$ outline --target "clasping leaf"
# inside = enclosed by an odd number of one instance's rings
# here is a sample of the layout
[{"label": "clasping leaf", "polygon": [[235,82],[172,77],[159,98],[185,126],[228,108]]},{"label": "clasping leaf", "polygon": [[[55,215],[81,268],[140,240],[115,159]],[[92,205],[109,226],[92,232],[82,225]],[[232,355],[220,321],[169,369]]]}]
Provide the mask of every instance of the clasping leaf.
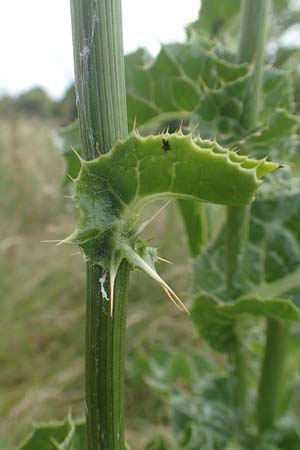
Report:
[{"label": "clasping leaf", "polygon": [[253,160],[221,147],[215,142],[207,141],[180,133],[157,135],[144,138],[133,132],[126,140],[120,141],[106,154],[92,161],[81,160],[81,167],[79,175],[75,182],[76,187],[75,202],[80,212],[77,230],[65,241],[79,245],[90,262],[100,266],[110,273],[110,290],[111,312],[113,307],[113,285],[118,268],[123,258],[127,259],[133,268],[139,268],[160,284],[172,301],[183,307],[181,302],[172,290],[157,273],[155,267],[156,255],[141,240],[137,226],[138,215],[143,207],[149,202],[157,199],[172,198],[188,199],[227,205],[238,205],[251,202],[254,198],[256,190],[262,182],[260,178],[277,168],[277,164],[264,160]]}]

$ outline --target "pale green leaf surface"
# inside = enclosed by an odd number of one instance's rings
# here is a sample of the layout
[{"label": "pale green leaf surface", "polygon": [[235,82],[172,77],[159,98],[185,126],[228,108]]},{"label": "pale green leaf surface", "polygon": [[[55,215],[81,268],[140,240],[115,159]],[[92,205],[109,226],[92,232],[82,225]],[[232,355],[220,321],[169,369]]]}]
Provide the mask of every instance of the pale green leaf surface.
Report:
[{"label": "pale green leaf surface", "polygon": [[187,29],[188,33],[194,32],[203,33],[203,31],[207,32],[212,35],[215,35],[221,32],[235,16],[238,16],[240,9],[240,0],[226,0],[226,2],[221,2],[218,0],[202,0],[198,20],[193,23],[189,25]]},{"label": "pale green leaf surface", "polygon": [[[239,17],[241,5],[241,0],[228,0],[221,2],[218,0],[202,0],[198,19],[187,27],[188,34],[195,32],[201,34],[205,32],[213,36],[218,34],[220,38],[224,38],[224,34],[231,31],[230,26],[233,20],[238,19]],[[286,31],[287,25],[286,20],[287,16],[291,21],[298,11],[292,11],[295,13],[285,14],[291,4],[291,0],[274,0],[272,3],[276,11],[276,17],[281,25],[280,32],[282,29]],[[297,18],[294,19],[296,22]]]},{"label": "pale green leaf surface", "polygon": [[139,237],[140,230],[136,228],[136,220],[139,212],[146,203],[156,199],[173,197],[229,205],[237,205],[252,202],[257,188],[262,182],[259,178],[278,168],[276,164],[265,161],[256,161],[243,156],[238,156],[215,143],[179,133],[150,136],[144,139],[133,132],[128,139],[118,142],[110,152],[92,161],[81,161],[82,166],[76,184],[75,202],[80,211],[77,229],[66,241],[78,244],[92,263],[101,265],[110,275],[110,286],[112,286],[116,271],[122,259],[126,258],[133,266],[141,269],[160,284],[165,289],[170,289],[157,274],[154,266],[155,254],[151,249],[147,249]]},{"label": "pale green leaf surface", "polygon": [[294,113],[294,96],[292,78],[290,73],[286,71],[274,68],[266,67],[264,71],[263,78],[262,92],[263,98],[263,105],[260,112],[260,120],[263,121],[268,120],[274,111],[274,110],[279,108],[284,109],[290,113]]},{"label": "pale green leaf surface", "polygon": [[244,104],[247,96],[249,84],[249,73],[243,77],[241,77],[216,89],[209,90],[201,99],[198,107],[193,114],[192,125],[199,125],[199,129],[202,130],[203,137],[211,139],[217,137],[219,142],[227,143],[231,143],[235,136],[243,135],[244,131],[241,125],[244,112]]},{"label": "pale green leaf surface", "polygon": [[282,109],[278,109],[273,111],[265,125],[262,126],[239,141],[233,143],[233,146],[239,150],[241,154],[250,154],[256,157],[261,158],[269,156],[271,154],[274,159],[279,159],[283,162],[292,159],[295,153],[296,132],[296,127],[299,126],[299,118],[291,114],[286,110]]},{"label": "pale green leaf surface", "polygon": [[[251,134],[249,138],[241,125],[251,72],[246,65],[233,63],[227,60],[223,50],[213,41],[195,36],[185,43],[163,45],[160,52],[153,62],[145,49],[139,49],[125,57],[127,101],[129,127],[147,128],[152,124],[157,126],[174,121],[191,120],[191,125],[199,127],[202,137],[213,139],[218,136],[218,142],[237,146],[245,155],[249,151],[259,155],[265,155],[271,142],[266,129],[274,124],[272,130],[278,130],[277,135],[273,137],[273,144],[282,128],[284,142],[277,143],[277,147],[287,143],[287,131],[294,132],[291,115],[288,123],[286,116],[281,117],[284,122],[278,129],[279,117],[277,122],[269,115],[279,108],[284,108],[291,113],[293,109],[292,90],[289,76],[283,71],[269,68],[265,70],[263,87],[264,101],[260,119],[264,125],[257,130],[263,136],[258,140]],[[79,143],[79,130],[77,125],[66,128],[65,133],[65,156],[67,160],[69,175],[74,178],[79,168],[77,159],[71,149],[73,146],[80,154]],[[249,145],[244,147],[241,141],[237,143],[237,138],[246,140]],[[268,119],[272,124],[265,125]],[[267,141],[263,141],[266,134]],[[257,142],[258,149],[254,148]]]},{"label": "pale green leaf surface", "polygon": [[[292,90],[290,80],[287,74],[276,69],[267,69],[264,74],[263,93],[263,104],[260,111],[259,122],[260,126],[250,134],[243,126],[244,114],[244,106],[247,99],[251,72],[216,89],[211,89],[200,98],[199,104],[192,117],[192,125],[198,124],[204,138],[211,139],[217,137],[219,142],[227,145],[231,144],[245,154],[250,152],[261,157],[272,153],[274,158],[279,155],[285,155],[291,148],[293,144],[290,139],[295,135],[295,128],[299,123],[299,119],[292,114],[294,107]],[[237,137],[242,138],[238,142]]]},{"label": "pale green leaf surface", "polygon": [[235,330],[236,319],[239,319],[244,316],[251,316],[285,321],[300,321],[300,310],[290,300],[282,299],[262,299],[255,297],[240,297],[235,302],[225,303],[212,296],[203,294],[197,297],[194,301],[191,311],[192,320],[197,330],[210,344],[214,348],[218,351],[228,353],[234,353],[238,348],[238,337]]},{"label": "pale green leaf surface", "polygon": [[[299,303],[300,299],[300,225],[299,221],[300,207],[300,188],[298,178],[293,178],[287,169],[283,169],[281,173],[274,176],[270,182],[265,184],[252,208],[250,226],[250,239],[248,253],[248,264],[245,287],[245,292],[258,297],[267,298],[279,297],[290,298]],[[194,288],[196,293],[203,292],[212,294],[226,301],[231,301],[226,292],[225,273],[225,232],[223,228],[216,240],[209,245],[203,253],[194,261]]]},{"label": "pale green leaf surface", "polygon": [[191,312],[191,318],[199,334],[206,339],[213,348],[220,352],[233,353],[237,350],[238,342],[234,327],[234,321],[231,317],[226,315],[222,309],[222,303],[216,298],[212,296],[203,294],[199,296],[194,300]]},{"label": "pale green leaf surface", "polygon": [[[176,118],[180,120],[190,117],[197,106],[202,95],[209,89],[216,89],[225,84],[245,76],[249,72],[245,64],[234,64],[224,59],[222,50],[212,41],[194,36],[193,38],[182,44],[173,44],[163,45],[159,54],[153,62],[141,66],[141,50],[126,57],[125,63],[128,64],[126,84],[129,125],[133,126],[135,120],[138,127],[142,127],[154,121],[158,123]],[[135,68],[128,65],[136,62]]]},{"label": "pale green leaf surface", "polygon": [[[84,420],[80,421],[73,421],[71,417],[69,417],[63,422],[56,422],[36,425],[35,429],[28,437],[18,448],[18,450],[87,450],[87,446],[86,425]],[[125,442],[125,450],[131,450],[127,444]]]},{"label": "pale green leaf surface", "polygon": [[67,421],[62,423],[42,424],[34,429],[31,435],[19,446],[18,450],[58,450],[54,443],[54,441],[58,442],[63,441],[66,437],[69,431],[69,425]]},{"label": "pale green leaf surface", "polygon": [[18,450],[87,450],[85,426],[84,422],[74,422],[70,417],[63,422],[50,423],[37,425],[31,434],[18,448]]}]

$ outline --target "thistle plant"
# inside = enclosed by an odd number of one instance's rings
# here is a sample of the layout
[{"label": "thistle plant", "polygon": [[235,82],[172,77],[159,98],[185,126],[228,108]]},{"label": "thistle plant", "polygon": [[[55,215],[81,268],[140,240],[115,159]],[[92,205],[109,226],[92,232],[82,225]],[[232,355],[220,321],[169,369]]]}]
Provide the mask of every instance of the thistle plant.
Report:
[{"label": "thistle plant", "polygon": [[[74,202],[80,214],[76,229],[64,242],[79,245],[85,257],[87,269],[86,336],[86,427],[71,420],[51,428],[58,449],[124,450],[124,367],[127,291],[130,270],[141,270],[161,286],[169,299],[178,307],[189,312],[196,329],[214,350],[225,355],[226,367],[220,383],[213,372],[194,378],[193,395],[174,393],[167,376],[163,381],[174,409],[174,439],[156,438],[148,449],[179,450],[260,449],[293,450],[282,443],[288,434],[298,443],[294,428],[283,431],[275,426],[280,409],[289,324],[300,320],[300,312],[296,302],[300,285],[297,275],[300,265],[300,254],[296,240],[299,227],[295,221],[299,210],[299,184],[291,168],[270,174],[282,164],[292,162],[298,118],[294,114],[293,90],[290,78],[284,71],[265,66],[266,41],[270,8],[269,0],[243,0],[241,11],[241,33],[239,49],[235,54],[214,39],[226,18],[234,22],[239,10],[239,0],[232,0],[224,5],[212,0],[203,0],[200,18],[188,28],[186,43],[164,45],[156,58],[149,63],[149,54],[141,49],[123,59],[121,4],[120,0],[71,0],[75,73],[80,135],[76,126],[64,132],[69,144],[76,137],[78,154],[67,153],[68,171],[74,179]],[[193,283],[194,299],[190,310],[157,271],[158,252],[141,237],[149,222],[138,223],[139,213],[152,200],[176,198],[184,224],[193,261]],[[259,318],[266,322],[266,340],[260,373],[253,382],[248,359],[248,340],[245,333]],[[220,205],[216,217],[222,226],[218,233],[211,233],[213,222],[210,203]],[[21,450],[32,449],[36,433]],[[257,403],[255,413],[252,406],[253,384]]]}]

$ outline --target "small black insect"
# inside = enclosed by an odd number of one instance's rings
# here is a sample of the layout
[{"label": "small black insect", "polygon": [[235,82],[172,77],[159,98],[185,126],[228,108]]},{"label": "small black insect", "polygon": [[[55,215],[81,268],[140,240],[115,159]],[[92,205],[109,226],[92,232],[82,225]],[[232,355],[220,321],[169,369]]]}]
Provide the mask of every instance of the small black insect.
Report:
[{"label": "small black insect", "polygon": [[164,139],[162,139],[162,150],[165,152],[167,152],[171,150],[171,146],[168,140]]}]

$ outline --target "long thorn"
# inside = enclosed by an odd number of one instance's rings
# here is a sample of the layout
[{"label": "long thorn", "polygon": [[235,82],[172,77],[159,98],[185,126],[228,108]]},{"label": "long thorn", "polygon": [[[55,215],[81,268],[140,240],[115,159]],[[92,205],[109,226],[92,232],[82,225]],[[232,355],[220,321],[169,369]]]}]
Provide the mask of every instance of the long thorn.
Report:
[{"label": "long thorn", "polygon": [[60,241],[57,241],[59,242],[55,245],[58,246],[59,246],[65,243],[69,243],[70,241],[70,237],[72,236],[67,236],[66,238]]},{"label": "long thorn", "polygon": [[62,241],[60,240],[42,240],[39,242],[44,243],[58,243]]},{"label": "long thorn", "polygon": [[182,311],[183,310],[182,308],[175,300],[171,295],[167,288],[164,286],[162,286],[163,289],[168,297],[176,307]]},{"label": "long thorn", "polygon": [[173,262],[170,261],[161,257],[157,256],[157,260],[163,262],[168,263],[166,264],[171,264],[172,266]]},{"label": "long thorn", "polygon": [[190,313],[184,304],[174,291],[167,285],[167,287],[170,293],[173,297],[181,306],[188,314],[189,316],[190,314]]}]

